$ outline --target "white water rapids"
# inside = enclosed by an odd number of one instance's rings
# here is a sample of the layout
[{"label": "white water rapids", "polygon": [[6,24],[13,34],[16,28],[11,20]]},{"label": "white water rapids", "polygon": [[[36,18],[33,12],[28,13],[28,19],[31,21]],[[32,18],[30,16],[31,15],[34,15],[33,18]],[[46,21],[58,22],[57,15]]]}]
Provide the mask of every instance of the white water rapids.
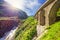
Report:
[{"label": "white water rapids", "polygon": [[15,27],[10,30],[12,31],[10,31],[6,33],[5,33],[4,37],[0,38],[0,40],[14,40],[15,31],[19,28],[17,27]]}]

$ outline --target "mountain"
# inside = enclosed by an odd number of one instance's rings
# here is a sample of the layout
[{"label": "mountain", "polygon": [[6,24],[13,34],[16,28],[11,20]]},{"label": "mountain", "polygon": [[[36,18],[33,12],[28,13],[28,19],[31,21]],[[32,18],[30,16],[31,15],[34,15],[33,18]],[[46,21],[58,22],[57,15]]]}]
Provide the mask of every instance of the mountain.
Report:
[{"label": "mountain", "polygon": [[23,11],[19,9],[13,7],[9,4],[3,1],[0,2],[1,3],[0,6],[0,17],[11,17],[16,16],[21,19],[26,19],[28,17],[26,13],[26,12]]},{"label": "mountain", "polygon": [[[0,0],[0,17],[19,17],[16,19],[26,19],[28,17],[26,13],[26,12],[23,11],[19,9],[13,7],[9,4],[5,2],[2,0]],[[9,31],[14,27],[18,27],[18,24],[22,22],[19,20],[0,20],[0,37],[4,36],[5,33]]]},{"label": "mountain", "polygon": [[25,12],[21,10],[19,10],[18,17],[21,19],[26,19],[28,17],[26,13],[27,12]]}]

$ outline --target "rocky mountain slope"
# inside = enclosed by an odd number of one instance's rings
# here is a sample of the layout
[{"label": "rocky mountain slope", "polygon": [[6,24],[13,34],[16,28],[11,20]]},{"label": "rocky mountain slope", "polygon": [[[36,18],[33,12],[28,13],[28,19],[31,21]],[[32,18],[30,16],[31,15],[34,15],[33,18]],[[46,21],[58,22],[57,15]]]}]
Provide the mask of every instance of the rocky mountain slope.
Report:
[{"label": "rocky mountain slope", "polygon": [[[0,17],[19,17],[16,19],[26,19],[28,17],[26,13],[26,12],[23,11],[19,9],[13,7],[2,0],[0,2]],[[0,20],[0,37],[2,37],[5,33],[9,31],[15,26],[17,27],[20,21],[21,20]]]}]

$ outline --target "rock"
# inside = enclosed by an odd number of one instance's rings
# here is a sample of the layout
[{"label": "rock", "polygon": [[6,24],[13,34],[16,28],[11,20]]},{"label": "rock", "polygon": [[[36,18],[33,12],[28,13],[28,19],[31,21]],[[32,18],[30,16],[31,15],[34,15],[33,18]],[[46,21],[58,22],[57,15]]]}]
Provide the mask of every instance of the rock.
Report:
[{"label": "rock", "polygon": [[2,37],[4,34],[5,33],[9,31],[15,26],[17,27],[19,22],[12,20],[0,20],[0,36]]}]

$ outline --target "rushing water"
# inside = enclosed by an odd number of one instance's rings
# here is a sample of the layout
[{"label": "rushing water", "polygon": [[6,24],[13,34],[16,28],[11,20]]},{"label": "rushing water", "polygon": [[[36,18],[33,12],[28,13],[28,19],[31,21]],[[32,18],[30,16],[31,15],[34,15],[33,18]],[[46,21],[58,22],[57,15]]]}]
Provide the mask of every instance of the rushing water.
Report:
[{"label": "rushing water", "polygon": [[14,40],[15,31],[16,31],[18,27],[14,27],[11,29],[12,30],[6,33],[5,34],[1,39],[0,37],[0,40]]}]

